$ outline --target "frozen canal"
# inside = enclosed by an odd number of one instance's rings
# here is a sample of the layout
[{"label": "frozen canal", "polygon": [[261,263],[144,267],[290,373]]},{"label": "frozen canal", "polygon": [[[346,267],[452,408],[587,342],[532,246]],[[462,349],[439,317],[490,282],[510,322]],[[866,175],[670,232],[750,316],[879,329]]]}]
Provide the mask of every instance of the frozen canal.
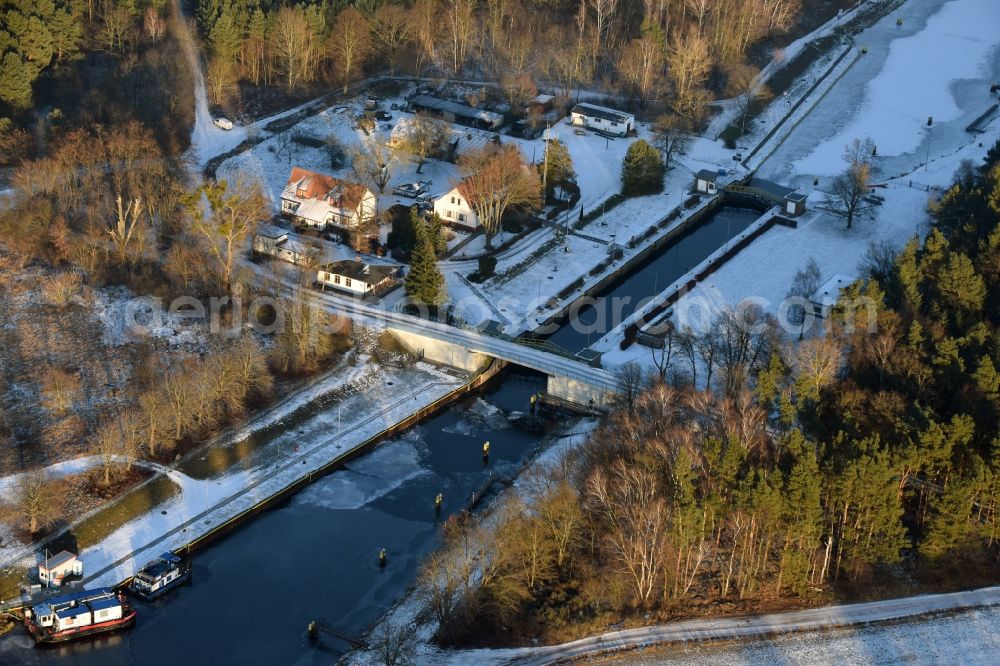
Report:
[{"label": "frozen canal", "polygon": [[[132,631],[46,649],[36,648],[22,628],[0,641],[0,664],[172,665],[181,664],[330,664],[349,647],[327,636],[314,646],[308,642],[305,629],[309,621],[318,618],[353,631],[361,631],[393,604],[413,581],[421,558],[437,543],[440,520],[459,510],[486,474],[480,452],[484,440],[491,441],[491,462],[500,474],[512,472],[543,437],[512,428],[505,413],[527,410],[530,394],[544,389],[544,377],[518,372],[478,398],[472,398],[417,427],[304,490],[281,507],[262,515],[194,557],[193,583],[151,604],[138,603],[139,619]],[[442,516],[435,517],[433,500],[438,491],[445,495]],[[390,563],[384,571],[378,568],[377,552],[386,547]]]}]

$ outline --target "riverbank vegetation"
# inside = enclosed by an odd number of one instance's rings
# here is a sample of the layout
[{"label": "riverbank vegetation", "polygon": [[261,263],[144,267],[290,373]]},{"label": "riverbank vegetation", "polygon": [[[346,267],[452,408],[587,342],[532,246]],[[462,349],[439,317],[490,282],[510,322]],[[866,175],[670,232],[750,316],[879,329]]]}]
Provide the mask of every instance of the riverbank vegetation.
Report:
[{"label": "riverbank vegetation", "polygon": [[444,549],[427,559],[419,585],[443,645],[470,645],[563,640],[624,623],[647,624],[698,614],[741,613],[995,583],[1000,570],[999,472],[995,456],[1000,434],[1000,162],[963,166],[953,187],[931,206],[935,225],[926,240],[914,239],[897,251],[875,248],[866,261],[867,278],[847,288],[832,315],[826,335],[798,343],[777,335],[759,314],[725,313],[709,333],[669,335],[661,370],[646,381],[585,445],[526,483],[524,492],[508,494],[485,521],[467,515],[448,521]]}]

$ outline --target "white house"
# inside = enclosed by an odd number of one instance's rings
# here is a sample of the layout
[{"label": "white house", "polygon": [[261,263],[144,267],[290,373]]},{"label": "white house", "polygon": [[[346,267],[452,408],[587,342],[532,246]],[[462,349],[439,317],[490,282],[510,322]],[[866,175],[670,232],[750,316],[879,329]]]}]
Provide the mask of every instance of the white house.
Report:
[{"label": "white house", "polygon": [[44,585],[60,586],[64,578],[71,575],[80,576],[83,572],[83,563],[79,560],[77,555],[67,551],[63,551],[50,557],[38,565],[38,579]]},{"label": "white house", "polygon": [[700,169],[695,176],[695,188],[698,193],[713,195],[717,193],[717,181],[718,175],[716,171],[705,169]]},{"label": "white house", "polygon": [[447,193],[436,198],[434,202],[434,211],[446,223],[474,230],[480,226],[480,219],[469,203],[466,183],[463,181]]},{"label": "white house", "polygon": [[388,266],[377,266],[354,260],[340,260],[319,267],[316,283],[323,288],[330,287],[357,296],[379,296],[395,288],[400,282],[397,278],[399,271],[398,267]]},{"label": "white house", "polygon": [[585,103],[578,103],[571,109],[571,124],[586,127],[609,134],[624,136],[635,129],[636,124],[634,115],[606,107]]},{"label": "white house", "polygon": [[347,230],[355,228],[363,221],[373,219],[376,213],[376,197],[365,185],[344,181],[332,176],[317,173],[298,167],[294,167],[281,197],[281,213],[291,218],[299,225],[322,229],[332,226]]},{"label": "white house", "polygon": [[840,297],[841,290],[847,287],[856,281],[856,278],[850,277],[840,274],[835,274],[818,288],[809,298],[811,304],[815,315],[820,318],[826,318],[836,304]]}]

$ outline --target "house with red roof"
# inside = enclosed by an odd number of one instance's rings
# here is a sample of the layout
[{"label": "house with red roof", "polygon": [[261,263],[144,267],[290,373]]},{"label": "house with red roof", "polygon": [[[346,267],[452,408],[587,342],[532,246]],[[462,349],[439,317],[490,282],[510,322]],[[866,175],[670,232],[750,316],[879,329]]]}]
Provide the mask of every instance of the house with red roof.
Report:
[{"label": "house with red roof", "polygon": [[356,229],[361,223],[376,218],[376,197],[365,185],[342,180],[332,176],[318,173],[294,166],[281,196],[281,213],[299,225],[323,230],[330,226],[345,230]]}]

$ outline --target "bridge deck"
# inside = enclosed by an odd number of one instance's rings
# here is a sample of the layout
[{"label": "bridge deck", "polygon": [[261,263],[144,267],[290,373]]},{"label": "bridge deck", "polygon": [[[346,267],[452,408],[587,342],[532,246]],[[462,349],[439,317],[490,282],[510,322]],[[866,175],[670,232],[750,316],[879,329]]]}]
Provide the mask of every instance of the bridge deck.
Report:
[{"label": "bridge deck", "polygon": [[470,351],[484,354],[551,375],[563,377],[614,393],[622,393],[621,381],[616,375],[603,369],[590,366],[578,360],[535,345],[528,341],[521,341],[505,336],[493,336],[476,329],[458,327],[380,308],[360,301],[351,300],[328,293],[309,291],[310,298],[321,305],[329,312],[368,322],[381,327],[396,328],[408,332],[464,347]]}]

